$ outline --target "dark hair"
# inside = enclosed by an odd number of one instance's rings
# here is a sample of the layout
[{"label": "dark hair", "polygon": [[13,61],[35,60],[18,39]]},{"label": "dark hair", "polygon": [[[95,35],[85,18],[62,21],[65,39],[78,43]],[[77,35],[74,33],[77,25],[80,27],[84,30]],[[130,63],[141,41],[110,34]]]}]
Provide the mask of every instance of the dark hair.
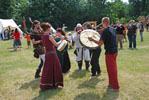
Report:
[{"label": "dark hair", "polygon": [[63,28],[59,28],[55,31],[59,32],[64,36],[66,36],[66,33],[61,29]]},{"label": "dark hair", "polygon": [[83,24],[83,28],[85,25],[88,29],[92,29],[92,27],[90,23],[86,22]]},{"label": "dark hair", "polygon": [[34,20],[32,27],[32,29],[34,29],[36,24],[41,23],[37,20]]},{"label": "dark hair", "polygon": [[17,27],[15,30],[16,34],[18,31]]},{"label": "dark hair", "polygon": [[51,25],[48,23],[42,23],[41,26],[42,30],[45,31],[50,28],[51,28]]}]

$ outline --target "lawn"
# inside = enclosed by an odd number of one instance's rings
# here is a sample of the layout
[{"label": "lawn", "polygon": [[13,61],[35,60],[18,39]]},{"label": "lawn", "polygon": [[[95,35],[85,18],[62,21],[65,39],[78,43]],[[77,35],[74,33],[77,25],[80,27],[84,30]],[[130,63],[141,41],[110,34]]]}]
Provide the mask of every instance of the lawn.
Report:
[{"label": "lawn", "polygon": [[133,50],[128,49],[128,42],[124,42],[124,50],[119,50],[117,59],[118,71],[118,75],[120,87],[120,91],[113,91],[107,88],[108,84],[108,78],[106,69],[105,60],[104,49],[103,49],[99,60],[102,72],[101,76],[90,80],[91,72],[85,72],[85,66],[83,65],[83,71],[78,71],[77,63],[75,61],[75,56],[73,53],[74,50],[69,50],[69,54],[71,61],[72,66],[69,72],[64,75],[64,88],[60,89],[50,90],[42,92],[39,87],[40,85],[40,79],[34,79],[35,71],[38,65],[40,60],[33,57],[33,48],[29,49],[27,47],[26,40],[22,38],[23,47],[21,51],[14,52],[12,48],[12,40],[6,41],[0,41],[0,100],[149,100],[149,95],[148,97],[149,91],[149,32],[144,32],[144,42],[140,42],[140,34],[137,35],[137,49],[131,49]]}]

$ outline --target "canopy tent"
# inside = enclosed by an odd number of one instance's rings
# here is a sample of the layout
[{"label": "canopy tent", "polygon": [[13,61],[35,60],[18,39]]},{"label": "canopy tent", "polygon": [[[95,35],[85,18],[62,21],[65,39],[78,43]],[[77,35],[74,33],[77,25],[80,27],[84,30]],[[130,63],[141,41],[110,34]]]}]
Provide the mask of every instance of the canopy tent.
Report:
[{"label": "canopy tent", "polygon": [[0,19],[0,33],[3,33],[5,29],[9,29],[10,26],[10,30],[15,30],[16,27],[20,33],[23,34],[22,30],[20,29],[14,21],[13,19]]}]

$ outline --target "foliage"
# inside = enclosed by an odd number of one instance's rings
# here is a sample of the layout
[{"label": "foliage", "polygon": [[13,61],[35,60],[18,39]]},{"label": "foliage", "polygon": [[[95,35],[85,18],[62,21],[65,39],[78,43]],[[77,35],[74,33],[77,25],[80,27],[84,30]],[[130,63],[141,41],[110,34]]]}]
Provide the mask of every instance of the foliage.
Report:
[{"label": "foliage", "polygon": [[115,23],[118,19],[122,21],[127,22],[131,19],[133,19],[137,20],[138,16],[142,15],[143,16],[147,16],[149,13],[148,14],[149,8],[149,0],[129,0],[129,4],[121,2],[123,1],[121,0],[112,0],[112,2],[108,2],[107,0],[0,0],[0,18],[8,19],[9,18],[13,18],[18,24],[22,24],[23,19],[23,15],[26,19],[26,22],[28,29],[32,26],[28,19],[31,16],[32,20],[36,20],[36,19],[42,22],[48,22],[52,24],[55,28],[60,27],[64,24],[69,28],[67,29],[73,29],[77,23],[83,23],[87,21],[97,20],[99,24],[101,22],[101,18],[105,16],[106,16],[110,17],[111,21],[111,23]]},{"label": "foliage", "polygon": [[137,17],[141,15],[147,16],[149,14],[148,9],[149,11],[149,0],[129,0],[130,10],[131,14],[130,12],[130,15],[133,16]]}]

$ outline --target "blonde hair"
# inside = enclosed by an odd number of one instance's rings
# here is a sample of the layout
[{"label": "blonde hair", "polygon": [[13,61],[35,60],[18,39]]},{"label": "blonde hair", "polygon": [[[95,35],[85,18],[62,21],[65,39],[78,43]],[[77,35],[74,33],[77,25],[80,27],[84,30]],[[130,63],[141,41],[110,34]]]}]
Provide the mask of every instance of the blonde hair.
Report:
[{"label": "blonde hair", "polygon": [[102,20],[103,24],[104,23],[110,24],[110,20],[109,17],[103,17]]}]

